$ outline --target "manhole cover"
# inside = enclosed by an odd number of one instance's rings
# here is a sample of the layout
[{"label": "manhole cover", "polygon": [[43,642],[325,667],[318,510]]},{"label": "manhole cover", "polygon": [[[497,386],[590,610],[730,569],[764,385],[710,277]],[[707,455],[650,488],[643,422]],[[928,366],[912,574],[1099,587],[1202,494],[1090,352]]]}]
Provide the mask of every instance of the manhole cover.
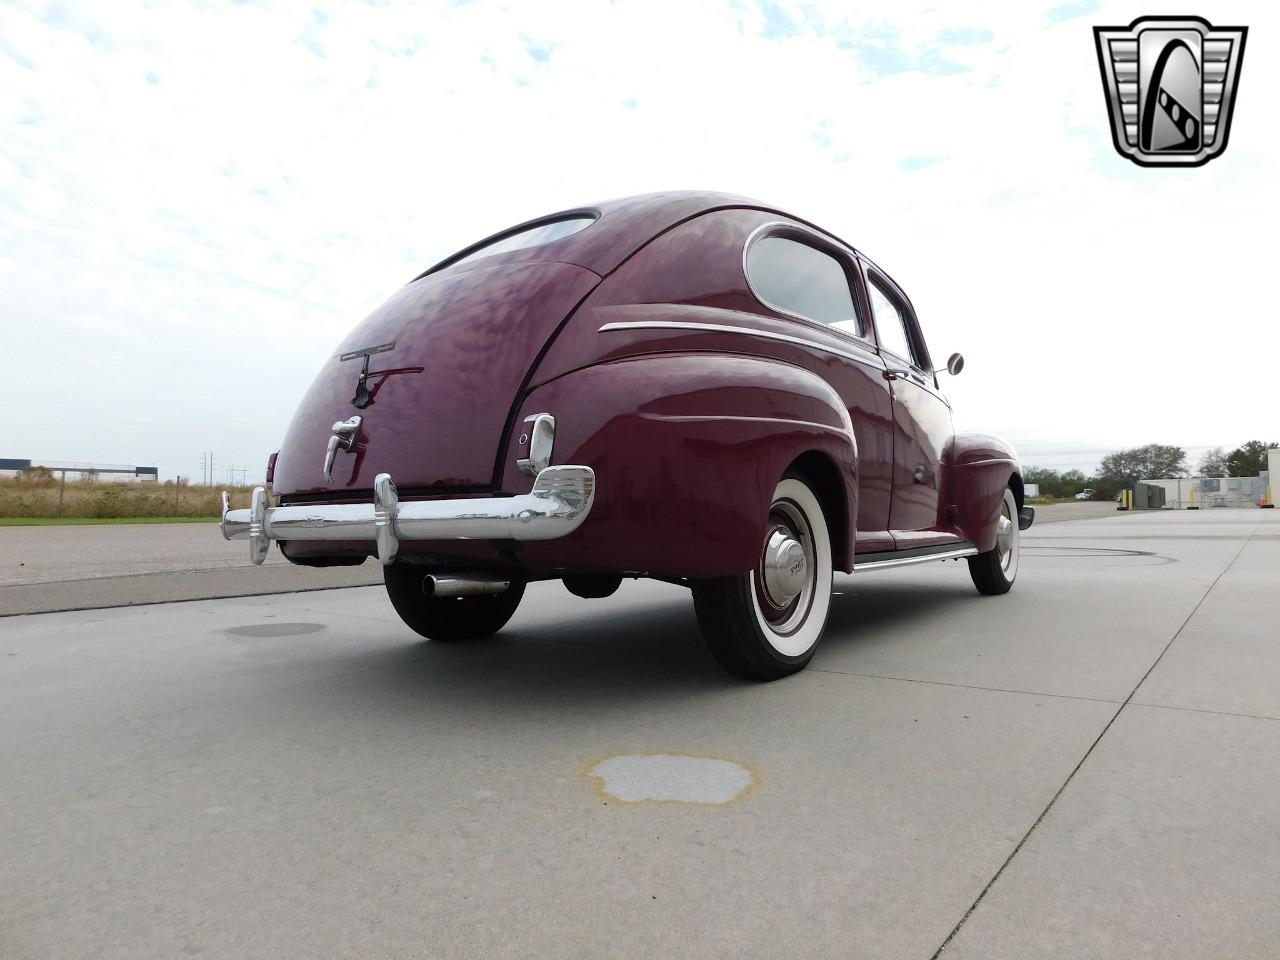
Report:
[{"label": "manhole cover", "polygon": [[588,771],[589,775],[599,779],[601,793],[626,803],[667,802],[709,805],[723,805],[739,799],[757,785],[757,776],[745,766],[728,760],[673,754],[638,754],[614,756],[598,763]]},{"label": "manhole cover", "polygon": [[293,622],[280,623],[258,624],[229,628],[224,631],[232,635],[256,638],[272,638],[308,634],[320,631],[326,628],[324,624]]}]

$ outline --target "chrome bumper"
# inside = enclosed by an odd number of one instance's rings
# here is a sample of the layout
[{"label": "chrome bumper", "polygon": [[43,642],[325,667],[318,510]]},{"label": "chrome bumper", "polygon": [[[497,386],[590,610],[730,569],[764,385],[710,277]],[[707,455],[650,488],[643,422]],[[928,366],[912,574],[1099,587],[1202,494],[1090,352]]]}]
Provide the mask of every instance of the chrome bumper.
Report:
[{"label": "chrome bumper", "polygon": [[250,509],[230,509],[228,494],[223,491],[221,529],[225,539],[249,539],[251,562],[262,564],[272,540],[305,541],[371,541],[383,565],[393,562],[401,540],[447,540],[470,539],[531,541],[556,539],[575,531],[589,513],[594,502],[595,480],[593,469],[583,466],[558,466],[544,468],[537,476],[531,493],[521,496],[399,502],[395,485],[389,474],[379,474],[375,480],[372,504],[323,504],[268,507],[265,488],[254,488]]}]

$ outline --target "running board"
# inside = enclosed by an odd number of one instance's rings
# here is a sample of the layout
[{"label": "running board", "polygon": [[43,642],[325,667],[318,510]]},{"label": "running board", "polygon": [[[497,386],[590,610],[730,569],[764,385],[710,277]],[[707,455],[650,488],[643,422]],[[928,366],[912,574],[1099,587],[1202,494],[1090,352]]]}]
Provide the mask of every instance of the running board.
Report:
[{"label": "running board", "polygon": [[859,561],[855,556],[854,573],[871,572],[933,561],[960,559],[977,555],[979,551],[971,544],[960,546],[947,545],[941,548],[922,548],[914,550],[902,551],[900,555],[890,552],[878,553],[869,555],[870,559]]}]

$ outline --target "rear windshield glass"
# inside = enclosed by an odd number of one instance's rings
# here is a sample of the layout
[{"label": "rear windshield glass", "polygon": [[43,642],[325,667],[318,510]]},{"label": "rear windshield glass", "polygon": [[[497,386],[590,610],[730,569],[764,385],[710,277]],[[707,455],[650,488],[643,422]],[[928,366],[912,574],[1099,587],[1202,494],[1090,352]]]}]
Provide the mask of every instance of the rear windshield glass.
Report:
[{"label": "rear windshield glass", "polygon": [[474,251],[457,261],[454,265],[468,263],[484,257],[518,250],[543,244],[566,237],[578,232],[593,223],[595,218],[588,216],[577,216],[540,224],[504,237]]}]

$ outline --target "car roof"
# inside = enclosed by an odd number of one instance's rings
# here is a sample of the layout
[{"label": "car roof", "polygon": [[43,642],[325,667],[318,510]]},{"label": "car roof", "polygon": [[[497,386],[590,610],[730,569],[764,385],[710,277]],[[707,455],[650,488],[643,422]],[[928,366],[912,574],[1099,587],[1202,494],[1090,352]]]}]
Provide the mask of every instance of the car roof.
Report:
[{"label": "car roof", "polygon": [[586,229],[547,243],[468,262],[465,269],[547,260],[572,263],[589,269],[603,277],[609,274],[637,250],[662,233],[691,218],[720,209],[754,209],[774,213],[811,227],[852,250],[849,244],[811,223],[779,209],[742,196],[710,191],[672,191],[633,196],[571,208],[519,224],[479,241],[441,261],[419,276],[424,276],[445,270],[475,251],[506,236],[549,222],[575,216],[594,216],[598,221]]}]

